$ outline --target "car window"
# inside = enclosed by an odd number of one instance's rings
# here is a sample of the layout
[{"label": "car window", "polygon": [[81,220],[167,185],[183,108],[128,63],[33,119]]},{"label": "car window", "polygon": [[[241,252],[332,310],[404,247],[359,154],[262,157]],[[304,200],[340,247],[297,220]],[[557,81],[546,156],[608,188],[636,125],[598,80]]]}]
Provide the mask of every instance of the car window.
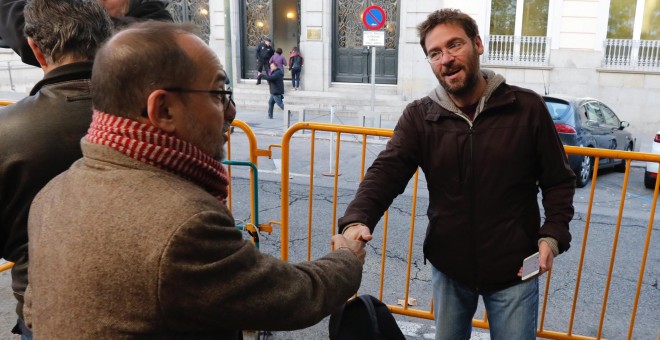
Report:
[{"label": "car window", "polygon": [[552,102],[546,101],[546,105],[551,116],[553,120],[560,120],[564,119],[565,116],[570,108],[569,104],[557,102]]},{"label": "car window", "polygon": [[605,123],[612,126],[619,127],[620,125],[620,121],[614,112],[608,107],[602,103],[600,103],[600,107],[604,117]]},{"label": "car window", "polygon": [[587,117],[588,120],[591,120],[599,123],[600,124],[605,124],[605,119],[602,112],[601,112],[600,108],[596,103],[590,102],[591,103],[587,103],[583,106],[585,110]]}]

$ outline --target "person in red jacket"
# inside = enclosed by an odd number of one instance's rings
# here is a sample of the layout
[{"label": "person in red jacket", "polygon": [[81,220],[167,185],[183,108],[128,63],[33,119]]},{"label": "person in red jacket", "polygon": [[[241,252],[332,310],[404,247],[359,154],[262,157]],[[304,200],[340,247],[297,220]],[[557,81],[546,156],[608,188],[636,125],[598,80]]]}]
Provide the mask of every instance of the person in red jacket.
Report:
[{"label": "person in red jacket", "polygon": [[300,89],[300,76],[302,67],[304,63],[304,59],[300,52],[297,46],[292,49],[290,54],[289,61],[289,70],[291,71],[292,79],[292,85],[295,91]]},{"label": "person in red jacket", "polygon": [[[570,247],[569,223],[574,213],[572,202],[575,188],[575,176],[568,165],[566,155],[549,113],[541,97],[533,91],[506,84],[503,76],[480,68],[479,56],[485,51],[476,23],[471,17],[457,10],[445,9],[431,13],[418,27],[421,45],[432,70],[440,84],[425,97],[414,101],[406,107],[385,150],[380,153],[367,172],[354,199],[337,225],[347,238],[369,241],[376,225],[395,197],[403,192],[409,180],[420,167],[428,180],[429,204],[427,212],[429,223],[423,247],[424,257],[431,263],[436,339],[470,339],[472,321],[480,295],[486,307],[492,340],[536,339],[538,304],[538,276],[522,280],[521,267],[525,258],[539,251],[540,274],[551,269],[554,257]],[[538,190],[542,191],[545,220],[541,221],[537,197]]]}]

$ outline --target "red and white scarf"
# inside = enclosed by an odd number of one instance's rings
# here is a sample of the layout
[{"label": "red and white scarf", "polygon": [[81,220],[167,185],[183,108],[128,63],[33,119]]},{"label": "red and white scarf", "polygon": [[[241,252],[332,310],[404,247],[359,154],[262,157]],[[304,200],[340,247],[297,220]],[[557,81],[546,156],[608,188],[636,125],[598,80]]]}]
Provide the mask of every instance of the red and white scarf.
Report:
[{"label": "red and white scarf", "polygon": [[85,138],[88,142],[107,146],[117,150],[137,160],[173,173],[200,186],[224,203],[227,197],[228,176],[223,165],[200,150],[195,146],[153,126],[140,123],[134,120],[94,110],[92,122]]}]

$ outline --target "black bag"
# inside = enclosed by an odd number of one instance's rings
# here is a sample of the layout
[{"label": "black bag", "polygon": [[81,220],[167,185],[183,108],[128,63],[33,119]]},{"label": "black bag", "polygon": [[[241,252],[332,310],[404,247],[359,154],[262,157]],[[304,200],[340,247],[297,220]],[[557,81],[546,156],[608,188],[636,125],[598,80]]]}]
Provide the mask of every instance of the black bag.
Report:
[{"label": "black bag", "polygon": [[331,315],[329,322],[329,334],[330,340],[378,340],[383,339],[394,340],[405,339],[392,314],[388,307],[382,302],[376,298],[370,295],[361,295],[347,302],[337,311]]}]

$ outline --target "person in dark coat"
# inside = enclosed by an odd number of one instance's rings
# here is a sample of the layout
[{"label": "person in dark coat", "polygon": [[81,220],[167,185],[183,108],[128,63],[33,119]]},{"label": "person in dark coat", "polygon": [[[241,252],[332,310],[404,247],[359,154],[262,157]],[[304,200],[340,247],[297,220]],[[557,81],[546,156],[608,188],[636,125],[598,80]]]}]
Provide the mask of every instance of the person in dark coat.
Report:
[{"label": "person in dark coat", "polygon": [[[27,0],[0,0],[0,37],[5,45],[0,47],[8,47],[12,49],[20,56],[23,63],[30,65],[39,67],[40,65],[27,42],[24,32],[25,21],[23,11]],[[134,22],[148,20],[173,21],[173,18],[166,8],[167,2],[156,0],[98,0],[107,11],[116,27],[119,28]]]},{"label": "person in dark coat", "polygon": [[92,117],[90,80],[94,55],[97,49],[111,34],[112,24],[108,15],[96,0],[27,0],[25,8],[25,31],[31,54],[35,57],[46,75],[35,85],[27,97],[0,110],[0,246],[2,258],[15,263],[12,269],[12,289],[17,301],[18,322],[13,332],[28,338],[32,335],[23,322],[23,309],[24,295],[28,282],[28,239],[27,228],[29,207],[38,191],[47,183],[81,157],[80,139],[85,135]]},{"label": "person in dark coat", "polygon": [[283,95],[284,91],[283,75],[283,71],[279,69],[279,68],[275,62],[270,62],[270,73],[263,72],[258,76],[258,80],[262,80],[260,79],[263,78],[267,80],[269,84],[270,95],[269,100],[268,118],[271,119],[273,118],[273,114],[274,104],[277,104],[284,111]]},{"label": "person in dark coat", "polygon": [[[569,227],[574,211],[575,176],[568,164],[564,148],[543,99],[531,90],[507,84],[503,76],[480,67],[479,56],[485,52],[475,20],[458,10],[446,8],[432,13],[418,27],[420,43],[439,85],[426,96],[409,104],[403,112],[386,147],[373,162],[360,185],[355,197],[339,220],[339,231],[348,238],[369,241],[378,222],[395,197],[402,193],[413,174],[420,168],[428,180],[429,200],[427,214],[429,222],[423,246],[424,259],[430,262],[437,340],[468,339],[471,333],[472,321],[480,296],[484,303],[493,340],[536,340],[539,296],[539,275],[551,269],[554,257],[569,249],[571,238]],[[522,268],[524,259],[538,252],[537,276],[522,278]],[[545,216],[542,221],[537,196],[540,190]]]},{"label": "person in dark coat", "polygon": [[300,52],[299,48],[297,46],[292,49],[290,54],[289,61],[289,70],[291,71],[292,79],[292,85],[295,91],[300,90],[300,74],[304,63],[304,59]]},{"label": "person in dark coat", "polygon": [[271,40],[269,37],[265,37],[263,41],[257,46],[255,55],[257,64],[257,85],[261,84],[261,79],[258,75],[263,71],[267,71],[270,63],[270,58],[274,55],[274,50],[271,44]]}]

